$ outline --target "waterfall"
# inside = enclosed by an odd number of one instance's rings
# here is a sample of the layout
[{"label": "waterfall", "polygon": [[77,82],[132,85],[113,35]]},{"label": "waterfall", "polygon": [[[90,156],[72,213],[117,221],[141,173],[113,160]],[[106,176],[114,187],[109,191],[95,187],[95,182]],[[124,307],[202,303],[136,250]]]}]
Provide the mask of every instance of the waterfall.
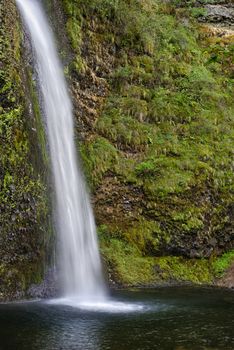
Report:
[{"label": "waterfall", "polygon": [[63,296],[69,298],[76,298],[84,300],[105,299],[105,288],[102,275],[101,262],[98,247],[96,229],[93,214],[82,173],[78,162],[74,140],[74,133],[72,107],[62,69],[56,49],[53,35],[45,15],[38,0],[16,0],[18,6],[31,39],[35,64],[42,101],[42,108],[45,116],[47,129],[49,146],[56,197],[56,228],[58,232],[58,250],[62,292]]}]

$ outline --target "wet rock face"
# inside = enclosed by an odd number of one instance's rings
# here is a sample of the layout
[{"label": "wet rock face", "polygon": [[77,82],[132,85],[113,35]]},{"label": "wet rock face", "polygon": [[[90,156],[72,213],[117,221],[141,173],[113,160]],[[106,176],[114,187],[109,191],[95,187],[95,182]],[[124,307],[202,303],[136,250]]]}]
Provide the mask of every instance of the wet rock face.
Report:
[{"label": "wet rock face", "polygon": [[224,21],[231,24],[234,23],[234,5],[231,5],[228,7],[220,5],[208,5],[205,7],[207,10],[207,17],[210,21],[215,22],[219,22]]},{"label": "wet rock face", "polygon": [[59,295],[59,291],[58,286],[59,285],[58,276],[56,271],[54,268],[50,268],[46,273],[42,282],[38,284],[32,284],[28,290],[27,293],[27,297],[32,298],[51,298],[56,296]]},{"label": "wet rock face", "polygon": [[217,281],[217,285],[221,287],[224,287],[234,289],[234,265],[233,263],[229,269],[228,269],[223,277]]},{"label": "wet rock face", "polygon": [[48,242],[50,229],[45,229],[48,223],[48,205],[45,181],[45,167],[43,161],[42,151],[43,147],[39,140],[38,133],[43,132],[37,121],[40,117],[39,107],[32,102],[35,97],[32,88],[32,79],[26,69],[27,59],[22,58],[20,49],[22,36],[21,36],[19,15],[14,0],[1,0],[0,11],[0,52],[1,62],[0,67],[1,71],[0,92],[0,187],[0,300],[8,300],[25,298],[27,288],[33,283],[40,283],[43,277],[44,264],[46,259],[46,246]]},{"label": "wet rock face", "polygon": [[228,26],[233,26],[234,24],[234,4],[229,3],[231,4],[213,5],[206,5],[205,8],[207,12],[200,20],[204,22],[216,23],[217,24]]}]

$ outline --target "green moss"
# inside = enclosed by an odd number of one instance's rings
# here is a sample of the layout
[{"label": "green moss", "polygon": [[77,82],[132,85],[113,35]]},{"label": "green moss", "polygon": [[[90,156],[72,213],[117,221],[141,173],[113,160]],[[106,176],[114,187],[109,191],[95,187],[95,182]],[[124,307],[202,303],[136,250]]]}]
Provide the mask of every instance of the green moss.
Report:
[{"label": "green moss", "polygon": [[170,256],[153,258],[142,256],[138,249],[131,244],[127,244],[120,240],[114,239],[110,239],[108,241],[104,241],[102,236],[101,243],[101,250],[105,259],[111,266],[115,278],[128,286],[133,286],[168,283],[166,282],[178,283],[182,281],[198,284],[210,284],[213,279],[212,269],[208,260],[204,259],[194,259],[188,260],[181,257]]},{"label": "green moss", "polygon": [[95,137],[92,141],[87,144],[89,145],[83,144],[80,145],[80,150],[85,169],[85,171],[89,183],[92,189],[93,188],[98,185],[101,181],[103,177],[108,170],[112,170],[115,165],[118,161],[118,153],[116,149],[104,138],[100,137]]},{"label": "green moss", "polygon": [[[117,149],[126,148],[144,149],[147,144],[151,143],[150,132],[150,128],[146,125],[145,125],[128,115],[123,114],[122,109],[117,109],[114,104],[115,100],[110,102],[110,104],[106,107],[108,108],[103,116],[97,121],[96,128],[99,133],[107,138],[114,143]],[[140,116],[142,112],[138,106],[136,105],[137,101],[135,101],[134,105],[138,110]],[[122,103],[123,101],[119,101],[116,103]]]},{"label": "green moss", "polygon": [[194,259],[188,260],[181,257],[174,257],[171,256],[159,258],[155,260],[156,266],[159,266],[158,270],[163,279],[168,280],[182,281],[186,282],[190,282],[198,284],[202,284],[203,283],[208,284],[212,282],[213,276],[210,267],[209,261],[205,259]]},{"label": "green moss", "polygon": [[67,22],[67,31],[70,38],[71,43],[72,47],[74,50],[79,51],[81,40],[81,27],[79,22],[80,21],[69,18]]},{"label": "green moss", "polygon": [[163,238],[166,240],[169,238],[167,236],[163,237],[163,234],[159,222],[146,220],[143,218],[139,218],[138,222],[132,227],[130,226],[122,235],[125,241],[134,246],[144,255],[145,253],[149,253],[149,248],[151,251],[151,255],[155,251],[157,251],[161,243]]},{"label": "green moss", "polygon": [[104,257],[108,264],[111,264],[112,272],[114,271],[115,278],[122,283],[126,285],[133,285],[148,284],[153,283],[154,279],[153,270],[153,258],[144,258],[140,255],[138,250],[132,246],[126,244],[122,241],[115,239],[111,239],[107,245],[103,246],[101,240],[101,251]]},{"label": "green moss", "polygon": [[[226,248],[223,243],[231,244],[233,189],[233,110],[233,38],[217,38],[204,26],[199,26],[193,18],[205,14],[196,5],[195,1],[167,2],[156,0],[134,1],[78,0],[74,1],[64,0],[65,8],[68,19],[68,32],[76,57],[73,63],[74,71],[83,74],[79,79],[90,94],[90,81],[85,81],[85,71],[97,74],[92,90],[94,92],[99,78],[104,79],[107,86],[108,96],[103,98],[101,106],[91,101],[92,108],[96,108],[97,116],[92,126],[83,119],[88,129],[86,141],[81,145],[81,153],[89,182],[98,206],[100,195],[102,204],[97,208],[98,220],[108,228],[102,248],[107,260],[111,262],[120,280],[127,284],[147,283],[157,279],[154,271],[158,270],[159,278],[190,281],[197,283],[210,283],[214,275],[211,258]],[[71,70],[72,79],[76,82],[77,76]],[[110,181],[108,188],[102,189],[106,181]],[[99,97],[101,88],[97,88]],[[103,68],[96,71],[97,66]]]},{"label": "green moss", "polygon": [[45,130],[42,119],[41,111],[36,90],[32,77],[31,72],[29,72],[28,83],[29,88],[30,98],[32,102],[33,114],[34,114],[36,130],[38,142],[38,147],[40,148],[40,152],[42,156],[43,166],[48,168],[49,164],[49,159],[47,149],[47,144],[46,139]]},{"label": "green moss", "polygon": [[[45,228],[47,220],[48,208],[44,171],[44,164],[39,166],[32,159],[38,158],[46,159],[45,140],[38,123],[40,118],[38,102],[34,106],[34,116],[37,121],[33,125],[33,117],[28,111],[26,107],[27,102],[25,98],[26,90],[22,78],[22,58],[20,54],[21,42],[21,31],[18,21],[18,16],[15,3],[11,0],[5,1],[1,3],[0,16],[1,27],[0,52],[1,61],[0,82],[1,103],[0,110],[0,166],[1,170],[0,179],[0,209],[1,213],[0,224],[1,237],[0,242],[1,261],[3,262],[0,269],[1,285],[0,290],[1,298],[10,299],[17,297],[23,297],[30,284],[42,280],[45,257],[45,247],[47,240],[45,236]],[[34,149],[35,139],[39,139],[42,147],[43,157],[35,154],[38,148]],[[38,129],[37,137],[31,137],[32,130]],[[32,93],[32,99],[36,101],[35,97]]]},{"label": "green moss", "polygon": [[234,263],[234,252],[233,250],[223,254],[222,256],[217,258],[213,261],[212,266],[214,270],[215,275],[218,277],[222,277],[227,269],[231,266],[232,263]]},{"label": "green moss", "polygon": [[207,14],[207,10],[205,8],[199,7],[193,7],[195,8],[191,8],[191,15],[196,18],[198,18],[206,15]]}]

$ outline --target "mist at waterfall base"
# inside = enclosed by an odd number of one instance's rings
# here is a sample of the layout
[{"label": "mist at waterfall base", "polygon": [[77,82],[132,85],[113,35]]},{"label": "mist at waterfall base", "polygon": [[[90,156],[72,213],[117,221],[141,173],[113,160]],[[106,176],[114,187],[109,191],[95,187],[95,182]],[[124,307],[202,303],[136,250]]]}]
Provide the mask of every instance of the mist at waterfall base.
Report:
[{"label": "mist at waterfall base", "polygon": [[46,120],[48,139],[56,197],[56,213],[57,229],[59,236],[59,269],[61,273],[63,300],[69,299],[87,301],[95,300],[102,301],[106,298],[105,286],[103,281],[101,263],[98,248],[96,229],[93,214],[82,173],[77,158],[74,135],[72,107],[62,68],[57,54],[53,35],[39,1],[31,0],[16,0],[28,32],[32,46],[39,88],[41,96],[43,112]]}]

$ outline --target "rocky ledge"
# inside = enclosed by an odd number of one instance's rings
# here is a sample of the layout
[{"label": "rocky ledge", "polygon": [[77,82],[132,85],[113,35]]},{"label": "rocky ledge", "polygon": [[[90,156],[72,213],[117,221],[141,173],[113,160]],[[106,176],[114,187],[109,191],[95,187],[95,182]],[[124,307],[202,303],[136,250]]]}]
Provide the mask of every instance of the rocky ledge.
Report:
[{"label": "rocky ledge", "polygon": [[218,286],[222,287],[231,288],[229,289],[234,289],[234,265],[233,263],[229,269],[228,269],[223,278],[220,279],[217,283]]},{"label": "rocky ledge", "polygon": [[229,3],[231,4],[225,4],[213,5],[209,4],[205,6],[206,13],[202,16],[201,15],[200,21],[205,22],[209,22],[217,25],[220,26],[230,27],[234,29],[234,4]]}]

